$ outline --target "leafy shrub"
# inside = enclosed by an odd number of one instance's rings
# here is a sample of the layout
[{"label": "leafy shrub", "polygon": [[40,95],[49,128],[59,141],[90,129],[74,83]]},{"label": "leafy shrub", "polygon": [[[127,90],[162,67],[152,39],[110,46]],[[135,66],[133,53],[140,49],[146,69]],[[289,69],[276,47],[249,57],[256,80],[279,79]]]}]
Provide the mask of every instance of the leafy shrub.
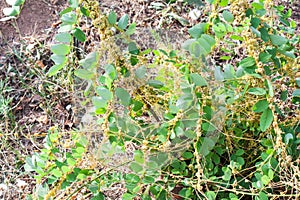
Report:
[{"label": "leafy shrub", "polygon": [[[170,49],[141,50],[136,42],[131,39],[131,35],[135,33],[135,23],[129,24],[128,14],[118,18],[113,10],[107,15],[100,13],[97,1],[71,1],[72,6],[61,13],[62,23],[56,38],[59,43],[51,47],[55,64],[48,72],[49,76],[56,76],[71,61],[76,64],[71,46],[74,38],[84,43],[85,37],[78,23],[83,15],[91,19],[101,38],[100,45],[78,62],[79,67],[75,69],[74,74],[88,83],[85,93],[87,100],[93,104],[98,125],[104,138],[97,148],[97,153],[91,151],[91,140],[72,132],[70,140],[73,145],[67,148],[56,142],[60,136],[58,132],[51,130],[46,140],[45,149],[27,160],[26,169],[37,173],[37,192],[39,199],[45,196],[57,198],[65,192],[69,199],[84,188],[93,195],[92,199],[104,199],[103,191],[117,183],[124,183],[126,190],[122,199],[140,198],[145,199],[172,199],[180,197],[186,199],[236,199],[245,198],[266,199],[278,197],[296,197],[299,192],[299,123],[297,119],[299,113],[299,78],[294,78],[299,69],[296,57],[299,53],[295,47],[299,42],[299,36],[295,35],[295,22],[289,20],[289,12],[285,13],[280,6],[274,6],[272,1],[260,1],[249,4],[248,1],[208,1],[211,7],[208,21],[200,23],[189,29],[190,39],[184,42],[182,46],[188,53]],[[125,161],[100,172],[89,163],[99,162],[103,165],[114,161],[114,156],[128,153],[128,143],[135,146],[131,156],[119,157]],[[116,41],[121,38],[128,50],[122,51]],[[155,56],[151,62],[147,59],[151,55]],[[122,166],[126,167],[122,170],[117,169]]]}]

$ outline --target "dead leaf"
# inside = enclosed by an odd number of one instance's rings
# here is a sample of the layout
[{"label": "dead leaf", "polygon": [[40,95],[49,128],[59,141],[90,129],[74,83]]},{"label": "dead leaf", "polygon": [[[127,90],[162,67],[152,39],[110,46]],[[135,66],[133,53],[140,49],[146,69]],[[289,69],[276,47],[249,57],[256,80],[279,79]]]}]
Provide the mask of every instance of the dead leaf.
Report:
[{"label": "dead leaf", "polygon": [[38,60],[36,63],[39,68],[44,69],[45,66],[42,61]]},{"label": "dead leaf", "polygon": [[47,124],[48,122],[48,116],[46,115],[42,115],[36,119],[39,123]]}]

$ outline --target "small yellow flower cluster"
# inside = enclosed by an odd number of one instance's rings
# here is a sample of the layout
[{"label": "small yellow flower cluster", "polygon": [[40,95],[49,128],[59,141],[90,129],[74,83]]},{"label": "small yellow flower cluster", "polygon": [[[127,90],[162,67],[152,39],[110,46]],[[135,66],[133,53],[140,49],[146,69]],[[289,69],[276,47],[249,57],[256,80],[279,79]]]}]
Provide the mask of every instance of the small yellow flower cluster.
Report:
[{"label": "small yellow flower cluster", "polygon": [[109,25],[107,18],[101,11],[99,7],[99,2],[95,0],[85,0],[84,3],[84,4],[86,8],[90,13],[89,17],[92,19],[92,24],[97,28],[100,35],[101,40],[103,40],[107,38],[106,36],[109,35],[111,36],[112,35],[112,31],[108,29]]},{"label": "small yellow flower cluster", "polygon": [[249,7],[249,4],[247,0],[232,0],[230,4],[230,10],[234,17],[233,25],[239,25],[243,22],[246,15],[246,11]]}]

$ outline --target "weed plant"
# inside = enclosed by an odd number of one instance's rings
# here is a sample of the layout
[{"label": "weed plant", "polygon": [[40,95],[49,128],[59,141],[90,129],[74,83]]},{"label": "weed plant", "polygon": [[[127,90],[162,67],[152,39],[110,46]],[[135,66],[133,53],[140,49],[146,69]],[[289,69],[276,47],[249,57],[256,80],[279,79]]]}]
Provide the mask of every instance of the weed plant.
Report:
[{"label": "weed plant", "polygon": [[[105,195],[117,184],[123,185],[122,199],[224,199],[296,199],[300,194],[299,107],[299,50],[294,47],[299,44],[299,36],[295,34],[296,23],[290,19],[291,11],[286,12],[282,6],[274,6],[273,1],[263,0],[250,3],[246,1],[208,0],[208,21],[199,23],[188,30],[191,38],[184,42],[181,50],[169,49],[151,49],[141,50],[138,43],[132,39],[136,27],[135,23],[131,23],[128,14],[118,17],[114,10],[109,13],[102,13],[99,8],[98,1],[88,0],[79,1],[71,0],[70,7],[61,12],[61,25],[55,38],[57,43],[51,47],[54,64],[48,72],[48,76],[57,77],[67,71],[70,79],[79,78],[87,82],[87,86],[84,92],[85,102],[94,105],[94,113],[98,135],[91,136],[85,129],[63,133],[52,127],[45,140],[45,148],[26,159],[25,169],[32,172],[37,181],[35,192],[28,199],[71,199],[81,196],[86,199],[105,199]],[[82,18],[89,18],[101,37],[100,46],[94,46],[93,52],[85,52],[82,60],[75,56],[74,40],[84,43],[86,39],[82,26]],[[124,51],[116,41],[121,40],[128,50]],[[102,140],[98,142],[95,138],[101,136]]]}]

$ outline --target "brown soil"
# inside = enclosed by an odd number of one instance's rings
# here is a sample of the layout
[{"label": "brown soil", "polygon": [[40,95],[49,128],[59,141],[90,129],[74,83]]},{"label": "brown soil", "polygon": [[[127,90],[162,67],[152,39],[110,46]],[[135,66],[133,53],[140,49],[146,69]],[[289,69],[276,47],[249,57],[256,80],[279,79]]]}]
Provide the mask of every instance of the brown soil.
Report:
[{"label": "brown soil", "polygon": [[[58,18],[57,12],[61,9],[57,9],[63,6],[68,0],[57,1],[56,3],[52,0],[26,0],[21,12],[20,16],[16,19],[12,19],[4,22],[0,22],[0,47],[7,49],[7,44],[13,41],[19,41],[20,37],[24,37],[27,36],[31,37],[40,38],[47,34],[47,29],[51,28],[51,24],[55,22]],[[2,8],[9,7],[4,0],[0,1],[0,8],[1,10],[0,15],[0,19],[5,17],[2,11]]]}]

